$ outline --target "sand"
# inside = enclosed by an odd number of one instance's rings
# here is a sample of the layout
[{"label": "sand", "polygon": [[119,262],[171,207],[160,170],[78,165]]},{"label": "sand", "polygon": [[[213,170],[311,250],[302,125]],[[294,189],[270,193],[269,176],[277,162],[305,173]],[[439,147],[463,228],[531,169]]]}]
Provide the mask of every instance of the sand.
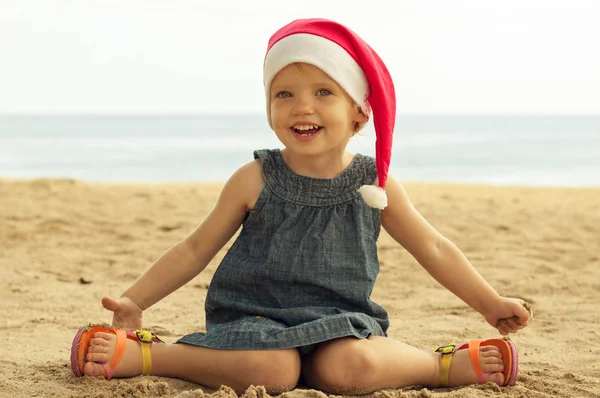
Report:
[{"label": "sand", "polygon": [[[215,397],[236,395],[226,386],[216,391],[181,380],[156,377],[143,377],[109,382],[98,378],[74,378],[69,367],[70,342],[78,328],[90,322],[111,322],[110,312],[103,310],[99,301],[103,295],[118,297],[158,256],[193,229],[213,206],[221,185],[189,184],[152,185],[132,184],[97,184],[68,180],[41,180],[25,181],[0,179],[0,396],[5,397]],[[600,189],[577,189],[502,187],[443,184],[405,183],[414,204],[430,222],[464,251],[484,277],[502,294],[525,299],[533,305],[536,319],[531,326],[512,337],[520,350],[520,380],[515,387],[501,389],[491,385],[429,391],[420,387],[371,393],[375,397],[555,397],[600,397],[600,204]],[[457,339],[499,336],[482,317],[437,284],[407,252],[383,233],[379,243],[382,268],[372,297],[389,311],[391,321],[390,336],[426,349]],[[229,243],[200,276],[146,312],[144,326],[172,342],[180,335],[204,329],[203,305],[207,286]],[[284,395],[288,398],[323,397],[327,395],[310,389],[297,389]],[[267,396],[261,387],[250,387],[244,396]]]}]

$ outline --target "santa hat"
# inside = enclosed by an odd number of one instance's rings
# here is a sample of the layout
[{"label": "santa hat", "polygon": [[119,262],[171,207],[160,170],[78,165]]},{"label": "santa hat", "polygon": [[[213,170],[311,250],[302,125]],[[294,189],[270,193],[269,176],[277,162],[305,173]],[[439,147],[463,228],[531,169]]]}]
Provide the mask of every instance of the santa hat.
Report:
[{"label": "santa hat", "polygon": [[391,76],[384,63],[372,48],[355,33],[341,24],[326,19],[303,19],[294,21],[277,31],[270,39],[264,62],[264,84],[267,103],[267,118],[271,126],[270,103],[270,85],[276,74],[287,65],[294,63],[306,63],[316,66],[337,82],[360,107],[367,116],[372,109],[374,126],[376,133],[376,163],[379,187],[368,185],[362,186],[359,190],[366,203],[372,207],[383,209],[388,205],[385,190],[391,157],[392,139],[395,122],[396,106],[395,90]]}]

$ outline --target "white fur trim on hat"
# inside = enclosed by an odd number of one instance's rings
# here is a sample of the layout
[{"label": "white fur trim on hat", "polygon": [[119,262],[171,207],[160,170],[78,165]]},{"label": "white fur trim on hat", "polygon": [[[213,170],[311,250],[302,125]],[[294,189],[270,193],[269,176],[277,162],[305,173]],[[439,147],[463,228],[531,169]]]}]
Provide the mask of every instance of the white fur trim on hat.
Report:
[{"label": "white fur trim on hat", "polygon": [[337,82],[365,113],[370,114],[366,100],[368,93],[368,81],[362,69],[349,53],[336,43],[320,36],[310,34],[300,33],[284,37],[272,46],[265,57],[264,68],[264,84],[266,99],[268,121],[271,126],[270,105],[270,86],[273,79],[278,72],[288,65],[295,63],[306,63],[316,66]]},{"label": "white fur trim on hat", "polygon": [[387,196],[385,192],[382,188],[372,185],[363,185],[358,190],[366,204],[374,208],[380,209],[384,209],[387,205]]}]

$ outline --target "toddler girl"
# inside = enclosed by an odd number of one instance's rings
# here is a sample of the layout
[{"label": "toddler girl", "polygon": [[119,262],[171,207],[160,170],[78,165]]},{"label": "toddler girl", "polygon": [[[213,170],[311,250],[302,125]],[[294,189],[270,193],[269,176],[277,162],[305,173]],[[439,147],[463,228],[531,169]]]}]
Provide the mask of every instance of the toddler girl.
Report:
[{"label": "toddler girl", "polygon": [[[226,183],[214,209],[190,235],[167,251],[117,301],[105,297],[103,305],[114,313],[112,326],[100,325],[81,329],[74,338],[71,357],[72,369],[77,376],[127,377],[148,374],[186,379],[215,389],[224,384],[242,394],[249,385],[263,385],[271,395],[294,389],[300,379],[307,386],[336,394],[364,394],[382,389],[418,385],[430,387],[490,382],[503,386],[514,384],[517,374],[517,351],[512,343],[504,339],[474,340],[444,346],[429,353],[388,337],[389,320],[385,309],[370,299],[379,268],[376,244],[381,226],[438,281],[477,311],[505,336],[527,325],[531,318],[522,301],[499,296],[474,269],[460,251],[424,220],[412,205],[399,182],[388,175],[396,108],[394,86],[387,68],[372,48],[348,28],[327,19],[295,20],[272,35],[263,65],[267,120],[285,149],[254,151],[254,160],[241,167]],[[198,275],[241,226],[241,232],[214,275],[206,297],[206,332],[184,336],[174,344],[164,344],[157,336],[141,330],[142,312]],[[375,158],[347,152],[347,143],[372,116],[377,137]]]}]

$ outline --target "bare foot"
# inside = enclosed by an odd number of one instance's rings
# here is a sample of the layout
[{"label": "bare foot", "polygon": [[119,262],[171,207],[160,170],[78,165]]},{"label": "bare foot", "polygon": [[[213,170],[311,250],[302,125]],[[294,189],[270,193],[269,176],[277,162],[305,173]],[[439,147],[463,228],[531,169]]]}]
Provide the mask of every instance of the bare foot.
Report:
[{"label": "bare foot", "polygon": [[[451,386],[460,386],[474,384],[478,383],[478,378],[471,362],[468,349],[462,349],[454,352],[452,360],[450,364],[449,377],[449,382]],[[504,364],[502,360],[502,356],[498,348],[494,346],[480,346],[480,365],[483,373],[494,372],[486,377],[486,382],[492,382],[502,386],[505,381],[503,373],[504,368]],[[442,357],[440,354],[440,367]]]},{"label": "bare foot", "polygon": [[[84,366],[84,373],[89,376],[103,376],[105,373],[105,368],[100,363],[109,363],[112,359],[116,350],[117,340],[116,335],[111,333],[97,332],[91,340],[86,356],[87,361]],[[124,353],[119,363],[113,371],[113,377],[131,377],[141,375],[142,371],[142,361],[141,346],[138,341],[127,339]]]}]

